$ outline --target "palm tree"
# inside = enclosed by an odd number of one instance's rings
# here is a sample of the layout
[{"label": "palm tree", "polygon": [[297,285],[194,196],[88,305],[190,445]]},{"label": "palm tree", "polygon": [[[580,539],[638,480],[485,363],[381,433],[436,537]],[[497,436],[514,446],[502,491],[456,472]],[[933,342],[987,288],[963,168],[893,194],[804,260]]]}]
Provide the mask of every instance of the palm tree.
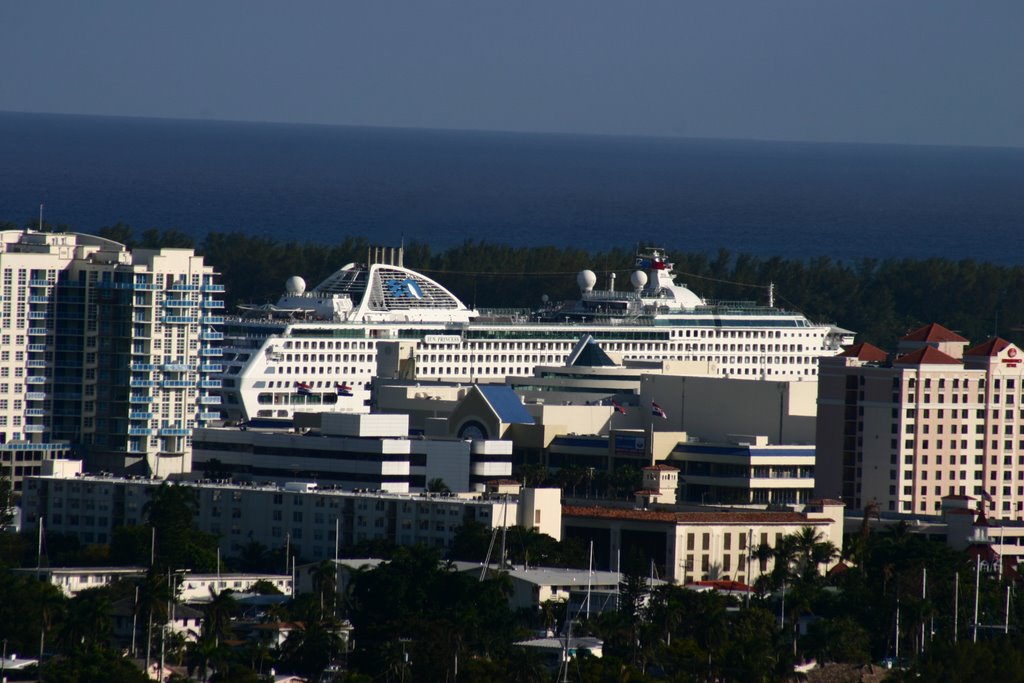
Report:
[{"label": "palm tree", "polygon": [[314,592],[319,593],[321,610],[327,608],[333,610],[336,603],[337,593],[337,574],[334,562],[330,560],[323,560],[314,567],[311,572],[311,577],[313,582]]},{"label": "palm tree", "polygon": [[791,535],[794,553],[797,565],[798,575],[805,579],[810,579],[817,576],[819,565],[829,563],[838,556],[838,551],[831,541],[826,540],[823,534],[812,527],[808,526]]},{"label": "palm tree", "polygon": [[176,599],[169,583],[167,575],[159,573],[154,570],[150,569],[139,585],[139,591],[138,600],[135,606],[135,615],[142,616],[145,620],[139,620],[144,626],[146,637],[146,657],[148,658],[151,652],[152,642],[152,631],[155,624],[165,623],[167,616],[167,606]]},{"label": "palm tree", "polygon": [[200,679],[203,683],[207,681],[211,662],[219,659],[220,647],[215,637],[210,636],[204,631],[196,640],[186,645],[186,660],[189,676],[193,675],[196,671],[200,672]]},{"label": "palm tree", "polygon": [[427,482],[426,491],[432,493],[449,493],[452,491],[442,478],[433,478]]},{"label": "palm tree", "polygon": [[63,649],[68,652],[92,645],[105,645],[110,636],[112,628],[110,614],[111,604],[106,590],[99,588],[82,591],[70,601],[68,611],[61,626],[59,639]]},{"label": "palm tree", "polygon": [[[757,583],[762,584],[771,583],[772,579],[767,573],[767,562],[775,557],[775,552],[773,548],[765,542],[754,547],[752,553],[752,559],[758,562],[758,575]],[[750,575],[753,575],[753,568],[751,568]]]},{"label": "palm tree", "polygon": [[536,652],[520,647],[514,647],[510,653],[507,661],[508,667],[509,679],[521,683],[544,683],[549,680],[549,676],[541,658]]},{"label": "palm tree", "polygon": [[339,624],[332,616],[321,619],[312,619],[305,622],[298,629],[291,631],[282,646],[282,657],[298,672],[308,676],[311,680],[317,678],[326,669],[341,650],[343,642],[339,632]]},{"label": "palm tree", "polygon": [[230,590],[217,592],[210,586],[211,600],[203,608],[204,615],[203,622],[203,635],[211,637],[218,644],[221,637],[225,637],[230,634],[231,619],[237,609],[237,603]]}]

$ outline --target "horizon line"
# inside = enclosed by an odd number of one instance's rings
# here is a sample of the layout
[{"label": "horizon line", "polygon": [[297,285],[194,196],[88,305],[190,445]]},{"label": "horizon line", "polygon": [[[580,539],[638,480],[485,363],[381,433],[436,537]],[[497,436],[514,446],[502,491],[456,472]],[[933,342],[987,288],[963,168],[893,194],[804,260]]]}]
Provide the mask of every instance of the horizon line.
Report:
[{"label": "horizon line", "polygon": [[558,130],[522,130],[485,128],[469,128],[438,126],[411,126],[305,121],[279,121],[256,119],[210,118],[143,115],[59,112],[0,109],[0,115],[17,115],[80,118],[123,119],[160,122],[220,123],[225,124],[340,128],[392,131],[513,135],[547,137],[568,137],[665,141],[772,143],[800,145],[844,145],[888,147],[943,148],[999,150],[1024,150],[1024,145],[993,145],[949,143],[893,142],[838,140],[811,140],[780,137],[776,138],[695,136],[634,133],[601,133]]}]

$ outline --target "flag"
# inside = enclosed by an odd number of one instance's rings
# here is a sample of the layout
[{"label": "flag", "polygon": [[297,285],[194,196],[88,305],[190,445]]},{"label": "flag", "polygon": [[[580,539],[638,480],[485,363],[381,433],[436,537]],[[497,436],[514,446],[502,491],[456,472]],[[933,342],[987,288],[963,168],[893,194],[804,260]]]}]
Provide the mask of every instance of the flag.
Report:
[{"label": "flag", "polygon": [[352,387],[345,383],[336,383],[336,387],[337,393],[339,397],[349,397],[353,396],[353,392]]},{"label": "flag", "polygon": [[653,416],[662,418],[663,419],[667,419],[667,416],[664,410],[660,405],[653,401],[651,403],[651,411]]},{"label": "flag", "polygon": [[988,492],[983,489],[981,495],[983,499],[984,500],[988,502],[994,502],[993,498]]},{"label": "flag", "polygon": [[304,396],[308,396],[312,394],[311,387],[308,383],[302,382],[296,382],[295,387],[298,394]]},{"label": "flag", "polygon": [[611,404],[615,411],[620,413],[624,415],[628,413],[624,407],[614,400],[612,399]]}]

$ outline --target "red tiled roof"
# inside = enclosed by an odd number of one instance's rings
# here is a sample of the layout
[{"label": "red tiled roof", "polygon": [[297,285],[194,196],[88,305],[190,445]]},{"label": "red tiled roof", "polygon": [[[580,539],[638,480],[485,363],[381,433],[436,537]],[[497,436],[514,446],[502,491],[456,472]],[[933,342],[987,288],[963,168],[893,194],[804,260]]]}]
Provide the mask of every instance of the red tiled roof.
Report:
[{"label": "red tiled roof", "polygon": [[985,544],[972,544],[965,549],[965,553],[972,558],[978,556],[984,561],[989,562],[993,562],[999,558],[998,553],[993,549],[991,545]]},{"label": "red tiled roof", "polygon": [[889,355],[885,351],[878,347],[866,342],[845,347],[843,353],[839,354],[840,357],[850,357],[865,361],[878,362],[885,361]]},{"label": "red tiled roof", "polygon": [[841,561],[826,572],[828,576],[834,576],[849,570],[849,566]]},{"label": "red tiled roof", "polygon": [[926,346],[911,353],[898,357],[893,364],[904,365],[945,364],[961,365],[960,361],[930,346]]},{"label": "red tiled roof", "polygon": [[678,468],[663,464],[658,464],[656,465],[643,467],[642,470],[663,471],[679,471]]},{"label": "red tiled roof", "polygon": [[673,512],[642,510],[626,508],[563,506],[562,511],[563,517],[583,517],[683,524],[760,525],[778,524],[783,525],[818,525],[834,522],[829,519],[809,519],[802,514],[791,512],[736,511],[730,512]]},{"label": "red tiled roof", "polygon": [[964,352],[964,355],[987,357],[996,356],[1006,348],[1012,344],[1006,340],[998,337],[995,337]]},{"label": "red tiled roof", "polygon": [[937,323],[932,323],[915,330],[902,337],[900,341],[923,342],[968,342],[968,340],[956,333]]}]

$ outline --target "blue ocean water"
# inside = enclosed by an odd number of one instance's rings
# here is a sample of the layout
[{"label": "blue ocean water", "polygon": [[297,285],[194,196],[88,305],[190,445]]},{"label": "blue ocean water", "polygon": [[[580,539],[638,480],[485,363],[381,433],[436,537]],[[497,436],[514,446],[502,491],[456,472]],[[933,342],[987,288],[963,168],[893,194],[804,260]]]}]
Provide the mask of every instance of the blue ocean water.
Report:
[{"label": "blue ocean water", "polygon": [[471,239],[522,245],[569,245],[595,250],[644,242],[692,251],[729,251],[800,258],[922,257],[937,256],[1019,264],[1024,232],[1024,149],[1006,149],[689,140],[382,129],[371,128],[140,119],[4,113],[0,115],[0,219],[22,224],[34,217],[42,201],[47,221],[87,232],[121,221],[141,230],[174,228],[202,237],[210,230],[241,231],[287,240],[329,242],[359,234],[378,244],[397,244],[402,237],[445,247]]}]

